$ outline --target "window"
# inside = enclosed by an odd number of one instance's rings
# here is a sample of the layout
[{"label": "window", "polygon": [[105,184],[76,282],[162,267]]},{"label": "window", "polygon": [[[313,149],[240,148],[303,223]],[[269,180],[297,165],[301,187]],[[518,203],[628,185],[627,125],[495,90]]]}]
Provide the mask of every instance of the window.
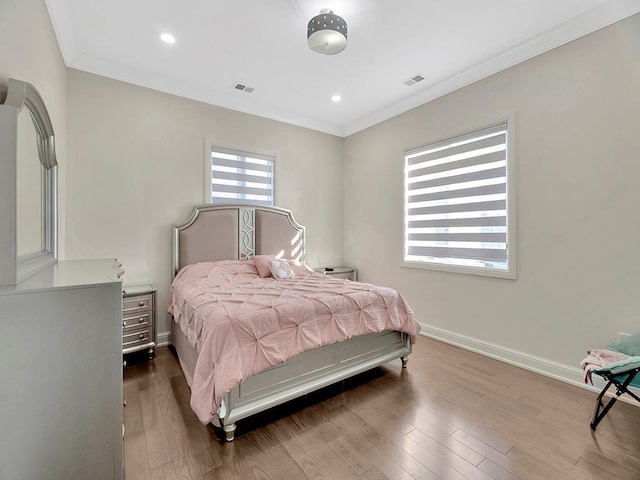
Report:
[{"label": "window", "polygon": [[274,156],[268,155],[249,153],[220,148],[213,146],[210,149],[211,155],[208,163],[207,202],[214,203],[250,203],[264,205],[274,205],[273,186]]},{"label": "window", "polygon": [[404,178],[404,265],[500,277],[515,278],[515,235],[512,155],[510,145],[510,125],[513,121],[509,119],[501,123],[405,153]]}]

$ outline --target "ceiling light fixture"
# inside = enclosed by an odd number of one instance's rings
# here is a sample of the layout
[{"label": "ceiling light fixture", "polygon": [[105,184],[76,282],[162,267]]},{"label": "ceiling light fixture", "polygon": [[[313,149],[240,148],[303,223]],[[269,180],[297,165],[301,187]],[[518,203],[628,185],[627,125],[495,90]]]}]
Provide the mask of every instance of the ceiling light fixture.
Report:
[{"label": "ceiling light fixture", "polygon": [[327,55],[333,55],[345,50],[347,43],[347,24],[345,20],[328,9],[322,9],[319,14],[311,19],[308,24],[307,31],[307,41],[310,48],[315,52]]},{"label": "ceiling light fixture", "polygon": [[174,44],[176,41],[175,37],[168,33],[164,32],[159,34],[160,39],[164,42],[168,44]]},{"label": "ceiling light fixture", "polygon": [[333,95],[331,98],[332,101],[335,102],[340,102],[341,100],[341,96],[339,95]]}]

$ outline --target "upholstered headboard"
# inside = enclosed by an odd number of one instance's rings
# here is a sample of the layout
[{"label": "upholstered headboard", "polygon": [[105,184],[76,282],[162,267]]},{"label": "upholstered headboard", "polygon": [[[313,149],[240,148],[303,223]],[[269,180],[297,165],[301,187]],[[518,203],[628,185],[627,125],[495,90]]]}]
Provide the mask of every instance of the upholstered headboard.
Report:
[{"label": "upholstered headboard", "polygon": [[172,250],[173,262],[173,276],[184,266],[199,262],[232,259],[244,260],[260,254],[271,254],[284,258],[304,260],[305,245],[304,240],[304,227],[297,223],[289,210],[268,206],[232,204],[228,205],[208,205],[196,206],[187,220],[182,224],[173,226],[173,246]]}]

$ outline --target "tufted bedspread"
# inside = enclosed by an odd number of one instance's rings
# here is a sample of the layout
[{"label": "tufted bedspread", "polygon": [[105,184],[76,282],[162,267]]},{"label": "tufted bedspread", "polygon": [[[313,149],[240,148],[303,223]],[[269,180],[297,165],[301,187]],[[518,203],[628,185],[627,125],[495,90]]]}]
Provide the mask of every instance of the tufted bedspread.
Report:
[{"label": "tufted bedspread", "polygon": [[245,379],[270,367],[280,364],[305,351],[368,333],[395,330],[408,333],[413,344],[420,329],[409,306],[395,290],[336,278],[309,271],[290,279],[260,278],[253,261],[221,261],[189,265],[180,271],[172,284],[169,303],[169,312],[188,340],[199,354],[191,387],[191,407],[202,423],[213,422],[224,395]]}]

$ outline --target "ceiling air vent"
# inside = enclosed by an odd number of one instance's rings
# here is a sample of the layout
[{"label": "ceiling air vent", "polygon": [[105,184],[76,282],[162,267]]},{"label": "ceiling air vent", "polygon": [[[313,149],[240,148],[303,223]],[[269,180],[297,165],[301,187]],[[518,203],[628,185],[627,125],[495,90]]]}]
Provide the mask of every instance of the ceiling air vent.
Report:
[{"label": "ceiling air vent", "polygon": [[420,74],[417,74],[404,81],[403,82],[404,85],[408,86],[412,86],[421,81],[425,80],[425,76],[424,76]]},{"label": "ceiling air vent", "polygon": [[238,83],[234,85],[234,88],[238,90],[243,91],[247,93],[252,93],[254,90],[254,88]]}]

